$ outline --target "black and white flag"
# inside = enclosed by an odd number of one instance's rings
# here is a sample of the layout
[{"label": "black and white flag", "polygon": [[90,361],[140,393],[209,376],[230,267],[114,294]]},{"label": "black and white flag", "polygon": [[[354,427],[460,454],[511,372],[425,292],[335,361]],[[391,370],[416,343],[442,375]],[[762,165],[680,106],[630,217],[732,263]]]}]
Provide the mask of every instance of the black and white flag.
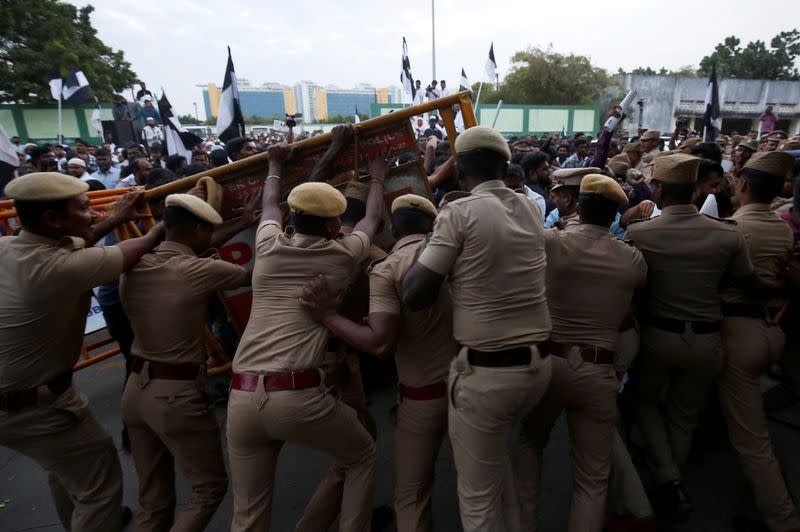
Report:
[{"label": "black and white flag", "polygon": [[493,42],[490,47],[489,53],[485,67],[485,71],[490,82],[495,82],[496,78],[496,74],[497,64],[495,59],[495,55],[493,49]]},{"label": "black and white flag", "polygon": [[[66,103],[74,106],[89,102],[94,100],[94,94],[85,75],[77,66],[73,66],[63,85],[62,95]],[[51,83],[51,91],[54,86]]]},{"label": "black and white flag", "polygon": [[714,63],[708,84],[705,101],[705,108],[704,119],[705,125],[703,139],[704,142],[714,142],[721,129],[719,94],[715,63]]},{"label": "black and white flag", "polygon": [[164,129],[164,134],[167,152],[170,155],[180,155],[186,158],[187,161],[191,161],[192,153],[192,149],[196,146],[202,143],[202,139],[198,136],[185,130],[178,119],[172,111],[172,107],[165,94],[162,89],[162,95],[158,102],[158,107],[161,117]]},{"label": "black and white flag", "polygon": [[360,123],[361,120],[359,114],[357,106],[355,106],[354,119],[354,123],[356,124]]},{"label": "black and white flag", "polygon": [[245,125],[241,110],[237,82],[230,50],[228,46],[228,58],[220,101],[216,127],[218,138],[224,142],[237,137],[243,137],[245,134]]},{"label": "black and white flag", "polygon": [[404,92],[408,94],[414,99],[416,94],[416,89],[410,67],[410,61],[408,55],[408,46],[405,37],[403,37],[402,50],[402,67],[400,79]]},{"label": "black and white flag", "polygon": [[55,65],[49,69],[45,76],[45,81],[49,86],[52,98],[57,101],[61,99],[63,87],[63,81],[62,79],[59,65]]}]

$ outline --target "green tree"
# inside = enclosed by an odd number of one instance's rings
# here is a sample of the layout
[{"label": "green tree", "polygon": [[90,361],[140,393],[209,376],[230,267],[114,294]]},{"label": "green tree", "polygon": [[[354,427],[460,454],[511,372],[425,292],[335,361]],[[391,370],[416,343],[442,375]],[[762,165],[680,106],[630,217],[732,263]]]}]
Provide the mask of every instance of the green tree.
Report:
[{"label": "green tree", "polygon": [[662,67],[657,71],[650,67],[638,67],[629,72],[626,72],[620,68],[619,68],[616,75],[624,75],[628,74],[637,75],[650,75],[688,77],[695,77],[698,75],[696,69],[690,65],[686,65],[676,70],[672,70]]},{"label": "green tree", "polygon": [[567,104],[572,105],[592,103],[600,99],[605,93],[608,87],[617,83],[604,69],[593,66],[588,57],[572,54],[566,55],[555,52],[552,48],[544,49],[532,47],[513,54],[511,71],[500,84],[499,90],[494,90],[484,83],[480,103],[495,103],[501,98],[508,104]]},{"label": "green tree", "polygon": [[712,65],[716,63],[718,77],[733,77],[747,79],[800,80],[800,73],[795,65],[795,60],[800,54],[800,30],[794,29],[790,31],[780,33],[771,39],[769,49],[763,41],[757,40],[748,43],[745,47],[741,47],[741,40],[734,36],[729,36],[721,43],[716,46],[713,53],[703,58],[699,64],[703,75],[709,75]]},{"label": "green tree", "polygon": [[189,114],[179,115],[178,118],[179,122],[183,125],[199,125],[200,121],[194,116]]},{"label": "green tree", "polygon": [[94,9],[90,4],[77,10],[75,6],[56,0],[0,1],[0,20],[4,26],[0,38],[0,102],[39,103],[54,103],[45,77],[53,65],[61,65],[62,76],[67,75],[71,64],[78,65],[86,76],[93,91],[100,101],[111,101],[113,92],[119,92],[135,83],[137,79],[122,51],[114,50],[103,43],[97,36],[89,18]]}]

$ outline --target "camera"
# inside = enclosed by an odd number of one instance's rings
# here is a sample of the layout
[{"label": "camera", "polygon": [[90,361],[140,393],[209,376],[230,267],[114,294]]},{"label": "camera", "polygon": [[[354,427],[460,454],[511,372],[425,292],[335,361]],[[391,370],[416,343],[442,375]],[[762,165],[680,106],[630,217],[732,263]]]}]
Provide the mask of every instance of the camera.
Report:
[{"label": "camera", "polygon": [[285,123],[287,127],[292,128],[296,126],[297,125],[296,116],[297,115],[293,115],[288,114],[284,115],[286,116]]}]

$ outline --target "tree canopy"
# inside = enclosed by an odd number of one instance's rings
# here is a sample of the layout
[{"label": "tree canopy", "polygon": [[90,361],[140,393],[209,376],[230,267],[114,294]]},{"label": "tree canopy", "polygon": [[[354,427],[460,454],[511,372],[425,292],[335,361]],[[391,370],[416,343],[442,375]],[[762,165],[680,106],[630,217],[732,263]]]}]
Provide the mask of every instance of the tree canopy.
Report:
[{"label": "tree canopy", "polygon": [[700,68],[703,73],[710,73],[712,65],[716,63],[717,75],[721,77],[733,77],[747,79],[800,80],[800,73],[795,65],[795,60],[800,54],[800,32],[797,28],[792,30],[780,33],[771,39],[769,49],[763,41],[757,40],[748,43],[745,47],[741,47],[741,40],[734,36],[729,36],[721,43],[716,46],[713,53],[704,57],[700,62]]},{"label": "tree canopy", "polygon": [[0,102],[37,103],[54,103],[46,78],[53,66],[60,66],[62,76],[67,76],[71,65],[75,64],[82,70],[99,101],[111,101],[113,92],[119,92],[135,83],[137,79],[122,51],[114,50],[101,41],[89,18],[94,9],[90,4],[81,8],[56,0],[27,0],[22,1],[0,2],[0,18],[3,22],[3,33],[0,37]]},{"label": "tree canopy", "polygon": [[[516,53],[512,56],[511,71],[501,82],[497,90],[492,84],[484,84],[481,94],[480,103],[496,103],[501,97],[507,104],[523,104],[527,103],[548,104],[568,104],[575,105],[592,103],[600,99],[605,93],[608,87],[615,84],[615,80],[604,69],[593,66],[588,57],[572,54],[566,55],[555,52],[552,48],[544,49],[532,47]],[[477,85],[473,88],[477,94]]]},{"label": "tree canopy", "polygon": [[[662,67],[657,71],[650,67],[638,67],[634,69],[629,73],[635,75],[650,75],[669,76],[690,77],[694,77],[698,75],[696,70],[692,65],[687,65],[675,70],[667,69],[666,67]],[[617,72],[618,75],[622,75],[629,74],[620,68]]]}]

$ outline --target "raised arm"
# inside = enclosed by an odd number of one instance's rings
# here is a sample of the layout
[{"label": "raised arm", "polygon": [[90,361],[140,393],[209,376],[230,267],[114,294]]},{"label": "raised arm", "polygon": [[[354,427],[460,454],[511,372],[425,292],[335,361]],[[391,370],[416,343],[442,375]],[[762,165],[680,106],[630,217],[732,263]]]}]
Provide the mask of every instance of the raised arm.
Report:
[{"label": "raised arm", "polygon": [[354,127],[350,124],[335,126],[331,132],[332,137],[332,141],[327,151],[317,163],[312,171],[309,181],[324,181],[329,174],[330,167],[335,159],[344,147],[352,141],[354,133]]},{"label": "raised arm", "polygon": [[371,176],[371,184],[368,196],[366,202],[366,209],[365,216],[354,227],[353,231],[361,231],[367,234],[371,242],[374,238],[381,221],[381,217],[384,209],[384,184],[388,163],[388,161],[385,155],[379,155],[370,161],[369,167]]},{"label": "raised arm", "polygon": [[163,239],[164,227],[163,222],[159,222],[149,231],[144,236],[125,240],[115,245],[123,252],[123,271],[128,271],[137,263],[142,256],[154,248]]},{"label": "raised arm", "polygon": [[234,236],[245,229],[259,222],[260,218],[261,212],[258,208],[260,191],[253,191],[246,197],[241,216],[237,219],[221,226],[212,235],[211,247],[216,248],[220,247]]},{"label": "raised arm", "polygon": [[291,157],[292,149],[288,144],[277,144],[270,147],[268,151],[269,157],[268,175],[264,182],[262,196],[262,209],[260,221],[272,220],[277,222],[282,223],[282,214],[280,208],[280,182],[282,171],[283,163]]},{"label": "raised arm", "polygon": [[91,247],[104,237],[123,223],[136,220],[138,215],[136,209],[137,204],[141,204],[141,200],[143,196],[143,191],[133,191],[125,194],[118,199],[110,216],[106,219],[95,224],[91,228],[91,234],[86,243],[87,247]]}]

